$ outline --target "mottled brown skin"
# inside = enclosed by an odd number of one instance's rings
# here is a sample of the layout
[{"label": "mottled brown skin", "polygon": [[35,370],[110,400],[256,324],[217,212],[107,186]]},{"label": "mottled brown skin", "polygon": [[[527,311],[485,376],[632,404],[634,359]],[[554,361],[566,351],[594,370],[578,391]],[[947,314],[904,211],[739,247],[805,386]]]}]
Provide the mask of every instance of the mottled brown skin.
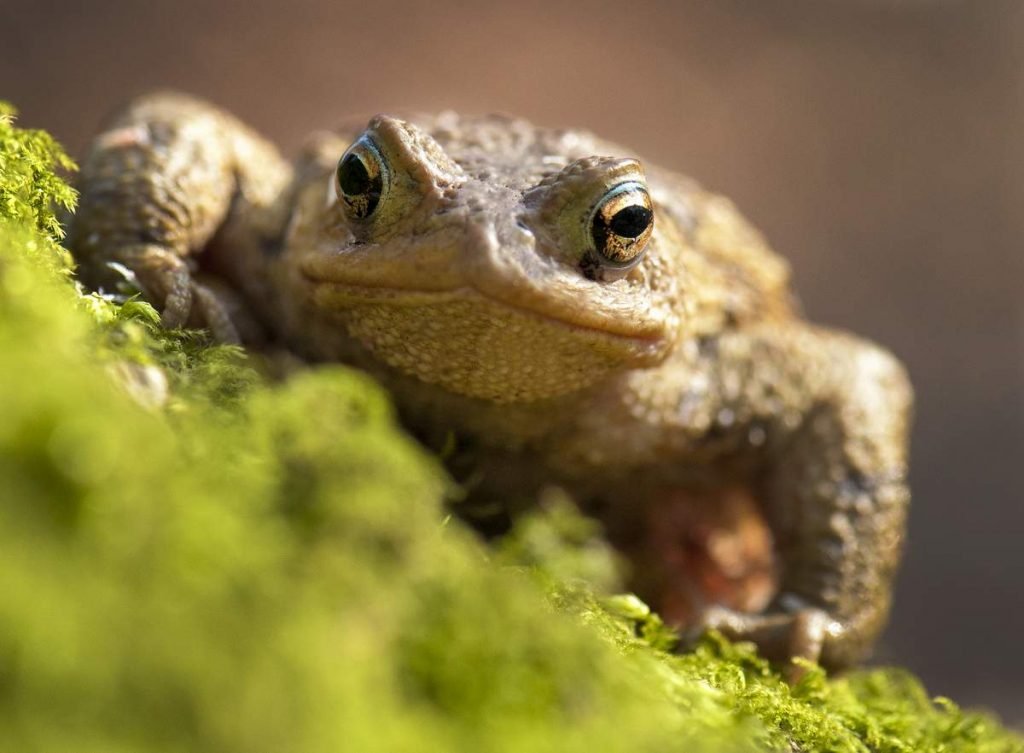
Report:
[{"label": "mottled brown skin", "polygon": [[[855,337],[810,325],[798,317],[788,286],[788,269],[729,203],[685,178],[627,159],[628,151],[581,131],[539,129],[521,120],[440,115],[400,120],[380,115],[367,126],[317,135],[293,168],[269,144],[228,114],[185,96],[158,93],[129,105],[98,137],[82,168],[82,201],[69,238],[87,281],[109,285],[112,261],[132,271],[169,326],[206,325],[222,340],[273,338],[311,359],[346,361],[372,372],[393,392],[405,422],[429,444],[455,441],[448,462],[475,500],[535,499],[546,486],[560,486],[600,519],[636,565],[635,585],[679,622],[754,640],[772,657],[804,656],[838,668],[863,658],[885,621],[904,537],[910,388],[901,365],[888,352]],[[614,261],[637,261],[631,269],[617,268],[600,254],[593,225],[629,203],[651,207],[655,218],[642,235],[612,238],[607,249]],[[339,159],[360,135],[361,173],[337,175]]]}]

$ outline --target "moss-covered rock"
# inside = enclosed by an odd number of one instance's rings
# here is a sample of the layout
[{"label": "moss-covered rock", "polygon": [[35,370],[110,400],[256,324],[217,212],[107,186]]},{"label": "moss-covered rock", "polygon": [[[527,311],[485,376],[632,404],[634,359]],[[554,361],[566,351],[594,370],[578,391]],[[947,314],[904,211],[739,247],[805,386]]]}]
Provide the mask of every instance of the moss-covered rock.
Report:
[{"label": "moss-covered rock", "polygon": [[858,672],[833,681],[814,668],[792,689],[748,647],[709,636],[694,653],[670,654],[675,638],[635,597],[602,595],[615,581],[611,558],[589,524],[558,503],[524,522],[500,550],[486,549],[443,509],[449,483],[435,462],[399,432],[384,394],[364,376],[341,367],[310,370],[279,385],[266,384],[235,349],[211,347],[196,335],[160,332],[150,306],[85,294],[71,276],[54,211],[74,198],[52,169],[70,164],[48,136],[15,129],[8,114],[0,118],[0,751],[617,751],[784,750],[859,751],[1022,751],[1024,743],[990,719],[929,698],[913,679],[898,671]]}]

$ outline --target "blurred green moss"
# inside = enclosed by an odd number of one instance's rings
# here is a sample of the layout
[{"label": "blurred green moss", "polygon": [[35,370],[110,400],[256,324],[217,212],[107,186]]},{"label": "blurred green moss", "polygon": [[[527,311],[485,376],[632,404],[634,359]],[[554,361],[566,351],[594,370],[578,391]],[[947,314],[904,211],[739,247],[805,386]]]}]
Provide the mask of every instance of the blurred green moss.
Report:
[{"label": "blurred green moss", "polygon": [[897,670],[862,671],[831,680],[815,667],[793,688],[749,648],[710,635],[691,653],[671,654],[676,638],[635,596],[613,596],[615,564],[596,530],[561,501],[549,499],[499,550],[486,549],[443,509],[449,483],[437,465],[397,429],[387,398],[365,376],[341,367],[312,369],[280,385],[265,384],[238,349],[213,347],[194,333],[162,332],[152,308],[136,300],[117,302],[83,292],[71,277],[55,213],[75,198],[54,171],[71,163],[45,134],[17,129],[5,114],[0,129],[0,751],[587,751],[1023,751],[1024,743],[986,716],[931,699],[914,679]]}]

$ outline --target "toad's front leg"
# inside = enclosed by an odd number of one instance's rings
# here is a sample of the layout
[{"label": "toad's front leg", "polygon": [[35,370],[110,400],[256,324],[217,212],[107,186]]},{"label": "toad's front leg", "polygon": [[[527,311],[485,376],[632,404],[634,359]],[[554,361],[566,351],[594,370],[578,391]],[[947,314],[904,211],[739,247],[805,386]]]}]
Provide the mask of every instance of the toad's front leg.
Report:
[{"label": "toad's front leg", "polygon": [[170,327],[186,325],[209,326],[218,340],[237,341],[237,334],[226,309],[212,289],[196,281],[192,261],[227,223],[252,226],[252,231],[231,233],[232,237],[272,236],[283,222],[280,198],[291,182],[291,169],[274,147],[221,109],[183,95],[164,93],[142,97],[126,107],[94,141],[83,165],[79,185],[81,196],[79,208],[70,225],[68,241],[87,283],[98,287],[110,279],[112,262],[130,269],[151,302],[162,310],[163,323]]},{"label": "toad's front leg", "polygon": [[[806,657],[829,667],[849,666],[864,657],[887,619],[893,580],[902,549],[909,494],[906,482],[908,435],[912,394],[903,368],[890,354],[861,340],[800,325],[722,338],[723,368],[743,375],[747,404],[734,407],[771,431],[769,459],[758,489],[781,562],[781,585],[772,606],[763,614],[751,615],[718,609],[707,612],[704,623],[734,638],[755,640],[764,652],[777,658]],[[779,411],[764,406],[777,405],[781,396],[792,403]]]}]

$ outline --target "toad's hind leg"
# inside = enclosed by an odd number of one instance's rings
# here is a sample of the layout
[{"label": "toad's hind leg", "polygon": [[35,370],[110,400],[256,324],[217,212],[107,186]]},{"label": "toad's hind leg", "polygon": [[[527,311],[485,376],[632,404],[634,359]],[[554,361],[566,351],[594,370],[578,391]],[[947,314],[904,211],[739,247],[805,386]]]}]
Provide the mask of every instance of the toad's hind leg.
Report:
[{"label": "toad's hind leg", "polygon": [[86,283],[99,288],[116,275],[110,263],[121,264],[133,273],[149,300],[162,310],[163,324],[171,327],[192,324],[209,326],[220,341],[238,339],[230,317],[212,290],[194,281],[195,260],[214,236],[228,224],[247,226],[245,231],[230,234],[237,239],[273,235],[283,224],[280,196],[291,182],[291,168],[272,146],[233,117],[211,105],[182,95],[166,93],[145,96],[133,102],[95,139],[83,165],[78,185],[81,195],[80,205],[70,224],[68,241]]},{"label": "toad's hind leg", "polygon": [[[762,333],[757,340],[723,345],[725,351],[750,359],[749,391],[765,394],[772,385],[757,384],[761,378],[789,380],[801,397],[799,423],[761,416],[760,421],[774,420],[773,450],[766,467],[760,496],[776,543],[781,569],[780,591],[769,608],[758,616],[717,608],[705,614],[705,623],[735,638],[755,640],[767,654],[782,658],[802,656],[832,667],[850,666],[865,656],[887,619],[893,580],[902,549],[909,494],[906,482],[908,434],[912,395],[903,368],[889,353],[859,339],[799,326],[785,331]],[[784,365],[780,370],[756,365],[768,362]]]}]

